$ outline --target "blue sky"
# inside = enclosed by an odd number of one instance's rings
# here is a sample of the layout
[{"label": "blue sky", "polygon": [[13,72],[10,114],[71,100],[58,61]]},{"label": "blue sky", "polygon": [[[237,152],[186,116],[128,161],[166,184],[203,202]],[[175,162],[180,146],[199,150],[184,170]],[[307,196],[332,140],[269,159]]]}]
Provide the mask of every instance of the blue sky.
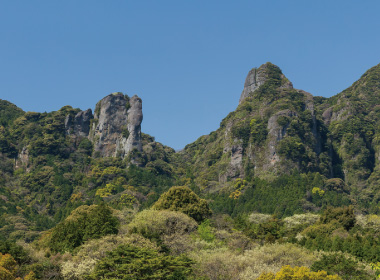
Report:
[{"label": "blue sky", "polygon": [[97,101],[112,92],[120,91],[131,96],[137,93],[143,100],[143,132],[153,135],[158,141],[177,149],[218,128],[221,120],[237,106],[246,75],[250,69],[269,61],[279,66],[296,87],[318,95],[329,97],[348,87],[368,69],[380,62],[380,35],[379,1],[339,1],[272,0],[264,1],[189,1],[67,0],[63,1],[41,0],[0,1],[0,99],[9,100],[26,111],[49,112],[67,105],[83,109],[94,108]]}]

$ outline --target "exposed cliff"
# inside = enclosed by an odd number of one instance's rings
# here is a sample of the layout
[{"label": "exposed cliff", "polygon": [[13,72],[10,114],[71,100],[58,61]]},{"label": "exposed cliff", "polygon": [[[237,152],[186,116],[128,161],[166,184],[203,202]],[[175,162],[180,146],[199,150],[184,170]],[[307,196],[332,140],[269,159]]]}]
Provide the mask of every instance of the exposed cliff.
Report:
[{"label": "exposed cliff", "polygon": [[130,152],[135,149],[139,151],[142,151],[141,138],[141,123],[143,118],[142,109],[142,100],[136,95],[131,98],[118,92],[107,96],[97,103],[93,120],[89,135],[89,139],[93,142],[95,155],[96,154],[103,157],[112,157],[119,156],[124,157]]},{"label": "exposed cliff", "polygon": [[90,109],[86,109],[88,110],[78,112],[74,117],[71,113],[67,115],[65,121],[65,127],[67,135],[70,135],[80,137],[88,137],[89,135],[91,121],[93,118],[92,110]]},{"label": "exposed cliff", "polygon": [[[254,92],[269,79],[272,79],[274,74],[275,75],[277,74],[273,72],[274,69],[272,68],[270,62],[262,65],[258,68],[254,68],[250,70],[247,76],[244,84],[244,88],[240,97],[239,104],[240,104],[248,97]],[[280,79],[282,80],[282,84],[280,86],[284,88],[292,89],[293,87],[292,83],[281,73]]]}]

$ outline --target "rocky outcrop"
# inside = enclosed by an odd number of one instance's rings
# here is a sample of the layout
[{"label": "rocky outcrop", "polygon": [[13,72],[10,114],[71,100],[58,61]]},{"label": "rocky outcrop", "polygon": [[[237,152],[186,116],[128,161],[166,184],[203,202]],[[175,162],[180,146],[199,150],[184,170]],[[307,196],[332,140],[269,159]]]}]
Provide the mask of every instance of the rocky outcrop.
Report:
[{"label": "rocky outcrop", "polygon": [[30,170],[30,163],[29,159],[30,159],[29,151],[27,148],[27,146],[24,146],[18,155],[18,157],[15,163],[15,166],[16,168],[25,167],[25,169],[28,173]]},{"label": "rocky outcrop", "polygon": [[89,135],[89,139],[94,143],[94,152],[104,157],[114,157],[119,156],[124,157],[130,152],[135,149],[139,151],[142,151],[141,138],[141,123],[143,118],[142,111],[142,100],[136,95],[131,98],[118,92],[109,95],[102,99],[96,106],[94,118]]},{"label": "rocky outcrop", "polygon": [[279,161],[280,159],[277,150],[277,145],[280,140],[281,140],[285,137],[287,128],[288,128],[289,124],[284,125],[280,125],[278,121],[279,117],[287,117],[292,118],[297,116],[297,113],[287,109],[287,110],[280,111],[275,114],[269,118],[268,123],[267,129],[268,131],[268,144],[267,144],[269,164],[273,165]]},{"label": "rocky outcrop", "polygon": [[87,109],[89,110],[81,111],[74,116],[70,115],[70,114],[66,116],[65,123],[66,134],[78,137],[88,137],[90,129],[90,125],[91,121],[93,118],[92,109]]},{"label": "rocky outcrop", "polygon": [[226,130],[224,134],[224,142],[225,144],[223,150],[223,154],[228,154],[230,158],[229,163],[225,171],[219,177],[219,181],[225,183],[228,179],[232,178],[236,178],[243,175],[244,170],[243,169],[243,157],[244,149],[242,143],[240,139],[233,138],[231,131],[233,124],[233,122],[229,122],[226,127]]},{"label": "rocky outcrop", "polygon": [[[269,63],[267,63],[262,65],[258,68],[254,68],[250,70],[246,78],[243,91],[240,97],[239,104],[241,104],[246,98],[250,96],[250,94],[254,92],[270,78],[271,78],[270,68],[275,65]],[[286,88],[293,88],[293,86],[291,82],[281,73],[280,78],[285,81],[284,82],[281,86],[281,87]]]}]

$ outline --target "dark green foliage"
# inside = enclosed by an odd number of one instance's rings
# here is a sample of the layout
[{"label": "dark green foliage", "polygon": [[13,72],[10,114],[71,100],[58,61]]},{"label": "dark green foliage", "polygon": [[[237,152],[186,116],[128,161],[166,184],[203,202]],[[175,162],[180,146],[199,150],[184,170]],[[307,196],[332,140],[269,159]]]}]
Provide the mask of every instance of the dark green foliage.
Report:
[{"label": "dark green foliage", "polygon": [[296,172],[290,175],[283,175],[279,176],[272,181],[269,181],[257,178],[253,179],[253,185],[249,186],[237,200],[232,200],[226,195],[222,194],[214,195],[209,195],[213,202],[210,205],[214,212],[220,212],[229,214],[235,216],[241,213],[254,212],[274,214],[278,217],[289,216],[295,214],[304,212],[309,199],[318,206],[321,207],[329,205],[337,206],[344,205],[349,205],[350,202],[346,193],[331,191],[326,191],[322,198],[312,194],[312,189],[315,187],[324,189],[324,182],[323,177],[318,173],[300,174]]},{"label": "dark green foliage", "polygon": [[9,254],[13,256],[13,258],[18,262],[16,263],[22,264],[30,262],[31,260],[27,253],[22,246],[18,245],[14,242],[7,240],[0,239],[0,252],[3,254]]},{"label": "dark green foliage", "polygon": [[157,279],[176,280],[187,279],[186,276],[190,275],[192,261],[186,257],[177,257],[161,254],[151,249],[135,247],[130,245],[122,245],[108,253],[106,257],[97,263],[95,269],[90,278],[95,280],[98,279],[124,279],[149,280]]},{"label": "dark green foliage", "polygon": [[128,130],[127,126],[126,126],[122,128],[122,136],[127,139],[128,139],[128,138],[130,134],[129,130]]},{"label": "dark green foliage", "polygon": [[86,138],[84,138],[79,144],[78,148],[85,154],[90,156],[92,153],[93,149],[93,145],[91,141]]},{"label": "dark green foliage", "polygon": [[0,126],[8,126],[11,122],[12,124],[13,120],[20,116],[24,113],[23,110],[22,110],[15,105],[5,100],[0,99]]},{"label": "dark green foliage", "polygon": [[281,126],[283,127],[289,124],[290,120],[290,118],[286,116],[281,116],[277,119],[277,123]]},{"label": "dark green foliage", "polygon": [[345,257],[342,253],[334,253],[329,255],[325,254],[321,257],[321,259],[313,263],[311,267],[311,270],[316,272],[322,270],[326,271],[330,275],[338,274],[342,279],[347,280],[359,280],[374,279],[369,275],[368,275],[364,269],[363,265],[361,265],[356,261],[350,258]]},{"label": "dark green foliage", "polygon": [[264,119],[259,118],[255,119],[255,118],[250,120],[250,131],[253,143],[258,145],[263,144],[263,143],[266,139],[268,131],[267,130],[267,121],[262,120]]},{"label": "dark green foliage", "polygon": [[350,230],[355,224],[356,219],[354,214],[353,207],[349,206],[351,207],[341,207],[335,208],[331,207],[327,207],[320,219],[322,223],[327,224],[331,222],[336,221],[343,226],[346,230]]},{"label": "dark green foliage", "polygon": [[246,235],[252,239],[256,240],[262,243],[266,242],[268,243],[272,243],[284,237],[285,230],[283,226],[283,222],[274,216],[272,218],[265,222],[258,224],[251,223],[246,215],[238,215],[234,220],[235,227],[240,230]]},{"label": "dark green foliage", "polygon": [[200,199],[194,192],[187,187],[182,186],[180,187],[173,187],[163,194],[161,196],[158,201],[154,204],[153,208],[159,210],[167,210],[178,211],[186,214],[191,217],[195,220],[199,222],[203,221],[211,215],[211,211],[205,199]]},{"label": "dark green foliage", "polygon": [[149,162],[146,166],[146,168],[150,170],[153,173],[157,175],[164,175],[169,176],[171,175],[173,171],[171,165],[163,160],[159,159],[157,159],[157,160]]},{"label": "dark green foliage", "polygon": [[297,137],[286,137],[280,141],[278,146],[278,150],[279,154],[286,158],[288,158],[294,161],[301,161],[305,159],[305,147],[301,140]]},{"label": "dark green foliage", "polygon": [[53,252],[61,252],[70,251],[79,246],[85,241],[91,239],[99,238],[108,234],[116,234],[118,231],[118,219],[112,216],[111,209],[104,204],[101,204],[94,207],[86,209],[83,211],[76,211],[74,216],[67,219],[59,224],[52,230],[50,239],[48,243],[49,246]]},{"label": "dark green foliage", "polygon": [[248,143],[250,136],[250,130],[251,132],[250,126],[248,121],[244,121],[238,123],[233,126],[231,131],[234,138],[240,139],[243,141],[243,145],[246,146]]}]

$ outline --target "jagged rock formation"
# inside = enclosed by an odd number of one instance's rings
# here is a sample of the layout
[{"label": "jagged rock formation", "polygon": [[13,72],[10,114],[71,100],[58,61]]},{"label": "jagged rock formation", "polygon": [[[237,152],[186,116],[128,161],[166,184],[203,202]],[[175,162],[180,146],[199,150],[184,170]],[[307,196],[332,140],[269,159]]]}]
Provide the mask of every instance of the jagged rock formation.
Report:
[{"label": "jagged rock formation", "polygon": [[91,121],[93,118],[92,109],[88,109],[84,111],[81,111],[74,116],[74,117],[70,114],[67,115],[65,121],[65,125],[66,133],[67,135],[71,135],[79,137],[88,137],[90,129],[90,125]]},{"label": "jagged rock formation", "polygon": [[141,140],[141,124],[143,116],[142,113],[142,100],[136,95],[131,98],[118,92],[107,96],[97,103],[94,117],[89,135],[89,139],[93,142],[95,153],[103,157],[112,157],[119,156],[124,157],[130,152],[135,149],[139,151],[142,151]]},{"label": "jagged rock formation", "polygon": [[[267,66],[270,64],[266,63],[268,64],[264,64],[258,68],[254,68],[250,70],[247,76],[244,84],[244,88],[240,98],[239,103],[240,105],[248,96],[249,98],[250,94],[254,92],[269,79],[271,78],[271,71],[270,67]],[[289,80],[288,81],[282,73],[281,79],[285,80],[284,81],[282,87],[292,89],[293,87],[292,83]]]},{"label": "jagged rock formation", "polygon": [[302,173],[317,172],[329,178],[342,178],[349,189],[361,191],[365,199],[380,201],[380,195],[374,196],[373,190],[379,190],[380,179],[380,65],[371,68],[355,83],[341,93],[330,98],[314,97],[305,91],[294,89],[291,82],[287,79],[278,67],[270,63],[266,63],[258,68],[254,68],[248,73],[240,99],[238,108],[223,120],[219,129],[186,146],[182,154],[192,166],[198,184],[210,191],[217,190],[237,178],[258,177],[268,179],[297,170]]},{"label": "jagged rock formation", "polygon": [[294,89],[292,84],[285,76],[278,67],[269,62],[257,68],[252,69],[248,74],[240,99],[238,108],[223,120],[219,129],[208,136],[201,137],[194,143],[187,146],[183,153],[195,167],[198,182],[206,187],[222,185],[233,179],[251,176],[267,177],[290,172],[295,168],[303,172],[316,171],[328,175],[330,168],[330,163],[328,159],[328,147],[324,133],[322,117],[317,115],[313,98],[311,94],[301,90]]}]

